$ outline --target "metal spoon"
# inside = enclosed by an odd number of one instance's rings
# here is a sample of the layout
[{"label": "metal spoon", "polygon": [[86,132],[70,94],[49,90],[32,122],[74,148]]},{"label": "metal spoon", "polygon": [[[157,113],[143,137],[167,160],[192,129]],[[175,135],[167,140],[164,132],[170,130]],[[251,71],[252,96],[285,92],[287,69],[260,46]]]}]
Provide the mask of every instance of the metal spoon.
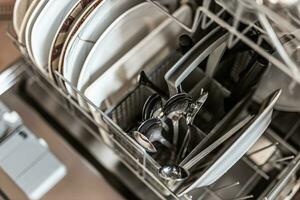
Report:
[{"label": "metal spoon", "polygon": [[[213,151],[230,138],[249,123],[252,118],[252,116],[248,116],[237,124],[231,129],[221,137],[197,155],[197,160],[193,160],[191,163],[187,163],[187,164],[183,166],[179,165],[165,165],[160,168],[159,171],[160,176],[164,179],[170,181],[170,180],[175,181],[180,181],[184,180],[189,177],[189,172],[188,170],[190,169],[198,163],[202,159]],[[182,175],[181,177],[178,175]]]},{"label": "metal spoon", "polygon": [[184,116],[184,113],[183,113],[179,111],[175,111],[171,113],[168,116],[168,118],[170,118],[172,122],[173,126],[173,143],[175,147],[177,146],[179,135],[179,125],[181,118],[185,117]]},{"label": "metal spoon", "polygon": [[151,118],[156,117],[158,116],[161,111],[163,106],[162,99],[158,94],[153,94],[147,99],[143,107],[142,116],[143,121],[144,121]]},{"label": "metal spoon", "polygon": [[139,128],[134,132],[133,136],[136,141],[147,151],[152,153],[156,153],[157,151],[153,143],[154,142],[159,142],[163,145],[169,149],[172,149],[173,145],[162,135],[163,132],[167,132],[169,129],[168,125],[166,124],[161,120],[157,118],[152,118],[148,120],[147,120],[141,124]]},{"label": "metal spoon", "polygon": [[203,91],[203,89],[202,88],[200,95],[200,96],[196,102],[190,105],[190,107],[188,110],[186,118],[186,122],[188,126],[188,128],[181,146],[177,156],[176,160],[178,163],[180,159],[183,158],[185,153],[187,149],[187,145],[188,145],[191,138],[191,128],[193,127],[193,123],[195,118],[199,112],[206,101],[208,97],[208,93]]},{"label": "metal spoon", "polygon": [[188,128],[184,138],[181,146],[178,152],[178,154],[176,159],[176,163],[179,163],[180,159],[181,159],[185,156],[187,149],[189,143],[191,138],[191,129],[189,124],[188,127]]},{"label": "metal spoon", "polygon": [[[144,121],[133,135],[134,139],[144,148],[149,152],[153,153],[157,152],[153,142],[157,141],[165,146],[171,150],[172,146],[169,141],[166,140],[161,134],[164,129],[168,132],[169,128],[168,125],[158,118],[152,118],[148,119],[146,118],[152,117],[155,109],[151,108],[153,106],[158,108],[162,103],[161,99],[159,95],[153,95],[148,98],[145,104],[143,110],[143,119],[147,119]],[[168,100],[161,113],[165,114],[169,114],[177,111],[183,113],[185,113],[192,101],[192,98],[185,93],[181,93],[174,96]],[[174,123],[172,119],[174,129],[174,133],[173,144],[177,145],[178,135],[178,127],[175,121]],[[141,73],[141,77],[144,77],[143,73]]]},{"label": "metal spoon", "polygon": [[138,144],[144,148],[147,152],[152,153],[156,153],[157,151],[156,147],[152,144],[153,143],[149,141],[148,138],[141,133],[137,131],[134,131],[133,134],[134,139],[138,142]]},{"label": "metal spoon", "polygon": [[187,124],[193,124],[193,122],[195,118],[199,112],[206,101],[208,97],[208,93],[207,92],[203,92],[203,90],[201,90],[201,92],[200,96],[196,102],[190,105],[190,107],[186,118],[187,122]]},{"label": "metal spoon", "polygon": [[188,171],[181,167],[176,165],[165,165],[159,169],[159,174],[161,177],[162,178],[169,181],[182,181],[188,178],[190,175]]},{"label": "metal spoon", "polygon": [[192,103],[192,99],[188,94],[184,93],[178,93],[170,98],[166,103],[163,108],[163,111],[164,115],[168,116],[169,114],[173,112],[178,111],[186,113],[187,110]]},{"label": "metal spoon", "polygon": [[[173,155],[171,160],[175,161],[175,162],[181,158],[182,157],[182,153],[187,149],[187,145],[189,144],[188,139],[190,139],[190,130],[187,131],[181,146],[178,152],[177,149],[180,129],[179,125],[182,118],[184,118],[186,125],[188,125],[188,129],[192,128],[190,126],[193,122],[195,117],[198,113],[202,107],[208,96],[208,94],[203,92],[203,89],[199,98],[196,102],[191,104],[191,99],[187,94],[183,93],[181,93],[172,97],[167,103],[164,109],[166,113],[170,112],[171,110],[175,110],[170,113],[169,113],[167,117],[172,120],[173,128],[173,144],[175,149],[174,150]],[[177,152],[177,156],[176,155]]]}]

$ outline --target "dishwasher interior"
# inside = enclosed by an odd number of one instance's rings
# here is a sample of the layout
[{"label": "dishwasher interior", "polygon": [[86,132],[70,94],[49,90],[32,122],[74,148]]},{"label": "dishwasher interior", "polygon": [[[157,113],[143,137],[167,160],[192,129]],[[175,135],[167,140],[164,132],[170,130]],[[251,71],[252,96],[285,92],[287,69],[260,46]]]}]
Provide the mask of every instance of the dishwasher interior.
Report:
[{"label": "dishwasher interior", "polygon": [[[299,172],[300,164],[300,137],[298,133],[300,129],[300,120],[297,96],[297,89],[300,82],[298,64],[299,35],[298,6],[288,1],[253,1],[249,0],[185,1],[158,1],[146,0],[182,30],[183,34],[173,42],[171,49],[161,47],[162,51],[143,63],[128,62],[123,73],[132,73],[130,80],[98,86],[91,96],[101,94],[105,87],[119,88],[99,105],[84,94],[57,70],[53,72],[53,79],[46,75],[27,57],[18,60],[0,74],[1,100],[9,106],[11,98],[21,99],[40,114],[67,141],[88,161],[116,188],[128,199],[202,199],[233,200],[256,199],[293,199],[300,186]],[[189,6],[192,11],[193,20],[188,26],[172,13],[180,6]],[[133,71],[128,67],[140,64],[147,66],[142,70]],[[13,34],[12,39],[19,48],[23,48]],[[145,52],[151,52],[150,46]],[[138,57],[144,54],[136,52]],[[167,4],[169,10],[162,6]]]}]

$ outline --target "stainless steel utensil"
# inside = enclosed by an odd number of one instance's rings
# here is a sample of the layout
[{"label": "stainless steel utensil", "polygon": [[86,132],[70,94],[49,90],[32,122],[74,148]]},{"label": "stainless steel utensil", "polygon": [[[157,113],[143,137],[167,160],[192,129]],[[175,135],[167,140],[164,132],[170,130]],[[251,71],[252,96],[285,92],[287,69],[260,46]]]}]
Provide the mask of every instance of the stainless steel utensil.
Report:
[{"label": "stainless steel utensil", "polygon": [[169,119],[171,119],[173,126],[173,144],[175,148],[174,155],[176,152],[176,151],[178,144],[179,134],[179,130],[180,120],[184,117],[184,113],[179,111],[175,111],[171,113],[168,116]]},{"label": "stainless steel utensil", "polygon": [[195,118],[199,112],[206,101],[208,97],[208,93],[203,91],[203,89],[202,88],[200,96],[195,103],[192,103],[189,108],[189,110],[186,117],[187,123],[188,124],[193,124]]},{"label": "stainless steel utensil", "polygon": [[169,99],[163,107],[163,114],[166,116],[168,116],[170,113],[178,111],[181,112],[186,113],[189,107],[192,103],[192,98],[186,93],[179,93],[177,94],[176,94]]},{"label": "stainless steel utensil", "polygon": [[163,105],[162,98],[157,94],[153,94],[147,99],[143,107],[142,116],[142,120],[144,121],[151,118],[156,117],[158,117],[159,114],[162,110]]},{"label": "stainless steel utensil", "polygon": [[155,142],[159,142],[163,145],[169,149],[172,149],[173,145],[162,135],[164,132],[168,132],[169,128],[161,119],[156,118],[152,118],[148,120],[147,120],[140,125],[137,130],[133,132],[133,136],[136,141],[147,151],[152,153],[156,153],[157,151],[153,143]]},{"label": "stainless steel utensil", "polygon": [[162,178],[169,181],[182,181],[189,177],[190,174],[189,173],[187,170],[180,166],[174,165],[165,165],[159,169],[159,174],[161,177]]},{"label": "stainless steel utensil", "polygon": [[184,179],[188,178],[189,174],[189,169],[193,167],[198,162],[218,147],[230,138],[235,134],[249,122],[252,118],[250,115],[236,125],[221,137],[212,144],[209,146],[198,155],[196,159],[194,159],[192,164],[189,163],[183,166],[177,165],[168,165],[162,166],[159,170],[159,172],[162,178],[167,180],[180,181],[184,180]]},{"label": "stainless steel utensil", "polygon": [[137,131],[134,131],[133,134],[134,139],[138,142],[139,145],[143,147],[146,151],[152,153],[156,153],[157,151],[156,147],[153,144],[148,138],[141,133]]},{"label": "stainless steel utensil", "polygon": [[176,163],[179,163],[181,159],[185,156],[189,143],[191,139],[191,127],[189,127],[193,125],[188,125],[188,128],[184,138],[181,146],[178,152],[177,158],[176,159]]}]

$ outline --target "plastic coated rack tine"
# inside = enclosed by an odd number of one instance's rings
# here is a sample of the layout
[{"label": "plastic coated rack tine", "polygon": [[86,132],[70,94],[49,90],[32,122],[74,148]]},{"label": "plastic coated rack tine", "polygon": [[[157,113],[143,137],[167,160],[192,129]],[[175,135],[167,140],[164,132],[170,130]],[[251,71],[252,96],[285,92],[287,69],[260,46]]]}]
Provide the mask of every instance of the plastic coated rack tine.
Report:
[{"label": "plastic coated rack tine", "polygon": [[280,143],[276,142],[274,143],[273,143],[269,145],[266,146],[254,151],[249,153],[247,156],[249,157],[253,155],[261,152],[270,148],[274,146],[278,146],[279,144]]},{"label": "plastic coated rack tine", "polygon": [[229,200],[243,200],[252,199],[255,197],[252,195],[247,195],[249,196],[240,197],[232,199]]},{"label": "plastic coated rack tine", "polygon": [[216,188],[213,189],[214,193],[215,192],[221,191],[229,189],[236,187],[240,185],[240,182],[237,181],[237,182],[227,185]]},{"label": "plastic coated rack tine", "polygon": [[292,160],[296,157],[293,155],[291,156],[289,156],[281,158],[276,160],[272,160],[263,164],[262,165],[262,166],[273,163],[274,164],[286,163],[286,161]]}]

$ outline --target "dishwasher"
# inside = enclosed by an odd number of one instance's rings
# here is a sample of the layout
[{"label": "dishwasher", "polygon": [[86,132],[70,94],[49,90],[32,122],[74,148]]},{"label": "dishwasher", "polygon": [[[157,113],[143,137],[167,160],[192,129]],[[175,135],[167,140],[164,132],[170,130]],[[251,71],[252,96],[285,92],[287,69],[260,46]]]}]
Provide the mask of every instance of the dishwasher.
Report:
[{"label": "dishwasher", "polygon": [[[143,0],[154,8],[153,15],[162,15],[170,25],[164,30],[171,39],[167,42],[163,39],[150,38],[145,48],[130,47],[123,57],[128,60],[122,71],[111,74],[105,72],[104,76],[111,79],[111,83],[106,85],[100,80],[92,92],[82,92],[59,68],[42,71],[30,57],[25,55],[6,68],[0,75],[0,100],[11,109],[19,113],[23,104],[42,118],[85,160],[127,199],[181,199],[244,200],[248,199],[277,200],[297,199],[296,195],[300,186],[300,134],[300,111],[298,86],[300,82],[299,55],[300,34],[297,29],[300,25],[300,2],[296,0],[181,0]],[[186,6],[191,10],[191,19],[189,23],[185,23],[178,10]],[[21,51],[27,47],[19,41],[16,34],[11,30],[7,30],[13,42]],[[152,54],[147,61],[131,60],[131,57],[141,58],[155,51],[156,47],[162,50],[157,54]],[[181,30],[180,37],[174,37],[171,32],[177,28]],[[108,96],[103,95],[108,87],[114,91]],[[148,67],[136,69],[136,65],[144,65]],[[136,29],[134,25],[126,29]]]}]

